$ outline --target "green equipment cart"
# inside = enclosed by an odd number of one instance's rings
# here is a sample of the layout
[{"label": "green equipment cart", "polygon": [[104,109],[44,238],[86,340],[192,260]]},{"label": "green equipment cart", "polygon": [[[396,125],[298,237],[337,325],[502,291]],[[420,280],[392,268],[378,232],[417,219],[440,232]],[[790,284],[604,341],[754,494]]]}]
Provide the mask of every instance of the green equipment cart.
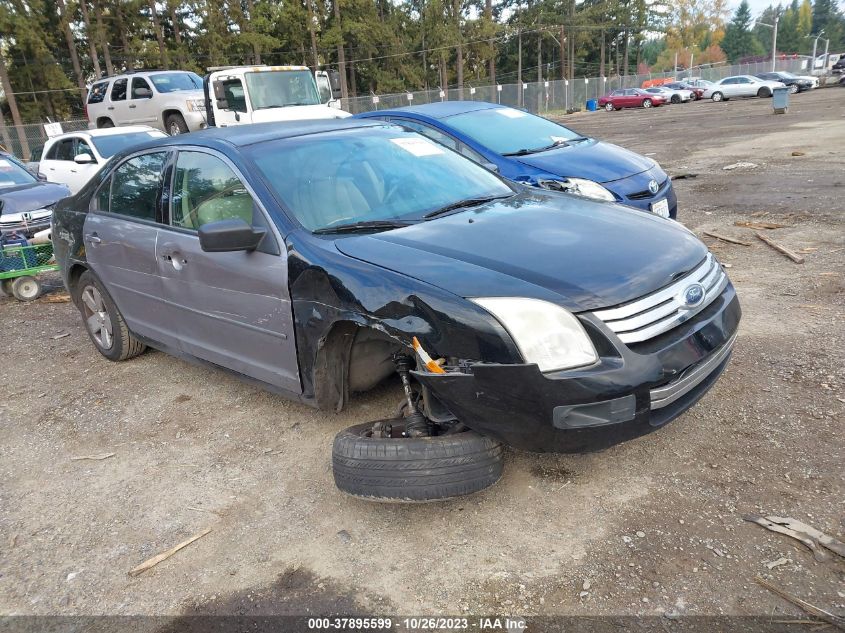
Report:
[{"label": "green equipment cart", "polygon": [[5,245],[0,248],[0,282],[3,291],[21,301],[31,301],[35,299],[41,294],[42,286],[36,275],[44,272],[58,270],[54,260],[52,243],[31,245]]}]

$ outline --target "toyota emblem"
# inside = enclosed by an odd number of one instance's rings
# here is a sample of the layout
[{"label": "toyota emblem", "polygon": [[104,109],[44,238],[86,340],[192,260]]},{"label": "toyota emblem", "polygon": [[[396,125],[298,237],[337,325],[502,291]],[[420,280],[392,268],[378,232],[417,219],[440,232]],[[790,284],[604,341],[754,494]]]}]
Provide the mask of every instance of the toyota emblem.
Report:
[{"label": "toyota emblem", "polygon": [[659,189],[659,185],[657,181],[652,179],[649,183],[648,186],[649,191],[653,194],[657,193]]}]

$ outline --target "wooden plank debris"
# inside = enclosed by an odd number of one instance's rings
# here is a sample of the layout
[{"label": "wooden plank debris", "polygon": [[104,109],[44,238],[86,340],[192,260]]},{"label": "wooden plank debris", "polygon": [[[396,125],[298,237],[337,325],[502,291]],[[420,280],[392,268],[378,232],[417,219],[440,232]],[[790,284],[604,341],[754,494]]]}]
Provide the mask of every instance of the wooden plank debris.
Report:
[{"label": "wooden plank debris", "polygon": [[172,556],[182,549],[211,532],[212,528],[210,527],[180,543],[174,547],[151,558],[145,561],[129,571],[129,576],[137,576],[153,567]]},{"label": "wooden plank debris", "polygon": [[703,231],[703,234],[723,241],[735,244],[746,246],[751,246],[751,242],[747,242],[726,236],[713,232]]},{"label": "wooden plank debris", "polygon": [[760,233],[755,233],[756,237],[777,251],[788,257],[796,263],[801,264],[805,261],[803,257],[791,251],[785,247],[764,236]]}]

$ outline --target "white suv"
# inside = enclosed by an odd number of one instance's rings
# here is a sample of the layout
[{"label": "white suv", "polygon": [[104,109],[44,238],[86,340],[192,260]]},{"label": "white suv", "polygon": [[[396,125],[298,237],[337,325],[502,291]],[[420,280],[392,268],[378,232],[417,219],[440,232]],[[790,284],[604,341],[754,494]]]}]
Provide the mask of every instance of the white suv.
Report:
[{"label": "white suv", "polygon": [[204,129],[207,125],[202,77],[192,72],[182,71],[162,71],[145,70],[128,72],[103,79],[92,84],[87,97],[86,113],[92,127],[102,128],[126,125],[149,125],[173,135]]}]

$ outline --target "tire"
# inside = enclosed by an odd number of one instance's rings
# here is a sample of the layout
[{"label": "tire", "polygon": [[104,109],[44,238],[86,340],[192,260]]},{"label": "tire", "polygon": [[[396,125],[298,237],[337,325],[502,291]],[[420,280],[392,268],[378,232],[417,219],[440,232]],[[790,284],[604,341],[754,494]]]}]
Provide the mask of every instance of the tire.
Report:
[{"label": "tire", "polygon": [[608,112],[613,112],[615,109],[613,103],[609,102],[605,104],[604,109]]},{"label": "tire", "polygon": [[4,279],[0,281],[0,290],[7,296],[13,296],[12,291],[12,279]]},{"label": "tire", "polygon": [[171,136],[174,136],[188,133],[189,131],[187,124],[181,114],[172,114],[167,116],[165,123],[166,132]]},{"label": "tire", "polygon": [[[415,438],[374,438],[371,433],[373,422],[350,427],[337,434],[334,441],[332,457],[334,478],[337,488],[348,494],[369,500],[391,502],[421,502],[447,499],[480,491],[497,482],[503,473],[502,446],[499,442],[468,430],[439,436]],[[402,420],[388,420],[394,427],[394,436],[400,431],[403,425]]]},{"label": "tire", "polygon": [[97,127],[100,129],[111,128],[116,127],[111,119],[106,118],[99,121],[98,122]]},{"label": "tire", "polygon": [[35,277],[29,276],[21,276],[13,279],[11,285],[11,292],[14,297],[20,301],[32,301],[40,296],[42,289],[42,285]]},{"label": "tire", "polygon": [[717,102],[721,102],[724,98],[723,94],[720,92],[714,92],[711,97],[712,101]]},{"label": "tire", "polygon": [[137,356],[145,351],[146,347],[131,334],[122,316],[110,296],[100,282],[91,273],[86,271],[80,277],[77,283],[75,301],[80,311],[89,336],[97,349],[103,356],[112,361],[123,361]]},{"label": "tire", "polygon": [[681,99],[678,95],[672,95],[671,99],[670,100],[672,104],[676,104],[680,103]]},{"label": "tire", "polygon": [[757,97],[762,98],[767,98],[772,96],[772,91],[767,88],[763,87],[759,89],[757,93]]},{"label": "tire", "polygon": [[651,100],[649,99],[644,99],[642,103],[642,106],[645,108],[651,108],[653,104]]},{"label": "tire", "polygon": [[795,94],[799,92],[799,87],[797,84],[793,84],[789,86],[789,93],[791,94]]}]

